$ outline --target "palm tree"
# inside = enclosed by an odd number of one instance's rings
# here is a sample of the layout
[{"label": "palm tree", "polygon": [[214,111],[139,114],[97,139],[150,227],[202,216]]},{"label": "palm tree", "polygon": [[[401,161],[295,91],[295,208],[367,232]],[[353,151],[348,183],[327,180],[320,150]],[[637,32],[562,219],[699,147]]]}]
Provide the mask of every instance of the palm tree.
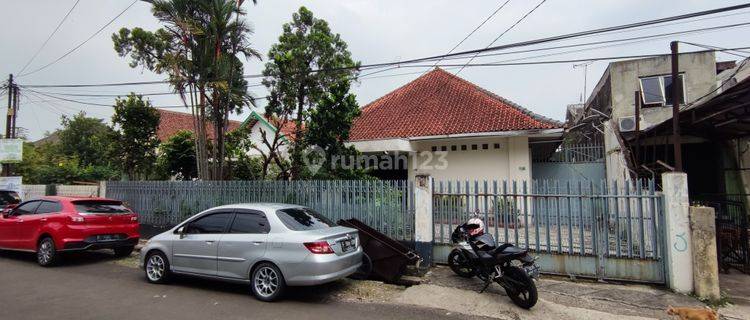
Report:
[{"label": "palm tree", "polygon": [[[242,74],[244,69],[240,56],[246,59],[261,58],[260,54],[252,48],[249,38],[253,31],[242,17],[247,13],[241,7],[242,1],[226,0],[150,0],[153,15],[165,26],[154,32],[148,32],[138,28],[131,30],[124,28],[117,34],[113,35],[116,49],[121,56],[130,55],[132,67],[143,66],[157,73],[166,73],[175,91],[179,93],[185,106],[193,113],[196,138],[196,154],[199,178],[206,180],[224,180],[225,154],[224,140],[230,113],[241,112],[243,107],[253,104],[252,96],[247,92],[247,83]],[[213,125],[214,141],[207,139],[209,122]]]}]

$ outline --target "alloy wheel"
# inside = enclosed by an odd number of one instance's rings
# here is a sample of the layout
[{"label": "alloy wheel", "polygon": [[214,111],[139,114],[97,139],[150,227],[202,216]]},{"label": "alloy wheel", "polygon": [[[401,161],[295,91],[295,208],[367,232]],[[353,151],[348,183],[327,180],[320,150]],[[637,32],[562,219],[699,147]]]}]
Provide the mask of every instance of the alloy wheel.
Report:
[{"label": "alloy wheel", "polygon": [[153,254],[148,260],[146,266],[146,270],[149,280],[156,282],[162,279],[165,273],[165,264],[163,258],[157,254]]},{"label": "alloy wheel", "polygon": [[270,297],[278,290],[279,286],[279,277],[277,273],[273,268],[264,266],[256,272],[254,283],[255,291],[260,295],[264,297]]},{"label": "alloy wheel", "polygon": [[51,260],[53,255],[53,252],[54,248],[52,242],[48,239],[44,239],[41,243],[37,252],[37,256],[40,263],[40,264],[44,265],[48,264]]}]

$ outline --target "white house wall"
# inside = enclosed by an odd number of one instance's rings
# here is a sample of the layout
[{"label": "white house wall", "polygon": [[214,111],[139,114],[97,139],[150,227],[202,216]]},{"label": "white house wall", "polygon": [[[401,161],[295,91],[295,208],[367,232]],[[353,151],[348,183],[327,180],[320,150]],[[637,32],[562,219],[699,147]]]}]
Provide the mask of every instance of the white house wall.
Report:
[{"label": "white house wall", "polygon": [[[412,142],[413,147],[416,152],[411,153],[408,168],[409,179],[413,180],[417,174],[430,174],[436,181],[445,180],[478,180],[519,181],[531,181],[531,163],[528,137],[523,137],[449,139]],[[458,146],[456,151],[450,150],[453,145]],[[467,145],[467,150],[461,150],[461,145]],[[483,144],[487,144],[489,149],[482,149]],[[494,144],[499,144],[501,148],[495,149]],[[472,150],[472,145],[477,145],[477,150]],[[448,150],[444,152],[440,151],[443,146]],[[433,146],[438,148],[437,152],[432,151]],[[443,158],[445,166],[441,167],[442,162]]]}]

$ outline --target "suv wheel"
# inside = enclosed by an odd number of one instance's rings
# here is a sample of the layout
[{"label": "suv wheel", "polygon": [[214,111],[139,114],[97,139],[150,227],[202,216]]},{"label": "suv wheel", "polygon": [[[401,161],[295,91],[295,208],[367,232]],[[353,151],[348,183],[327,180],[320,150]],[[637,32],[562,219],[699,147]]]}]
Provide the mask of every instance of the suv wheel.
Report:
[{"label": "suv wheel", "polygon": [[170,271],[169,261],[164,254],[158,251],[154,251],[147,256],[145,260],[145,265],[144,267],[147,280],[151,283],[160,284],[166,283],[168,281],[171,274]]},{"label": "suv wheel", "polygon": [[251,280],[251,288],[254,295],[259,300],[268,302],[277,300],[283,293],[286,287],[285,281],[281,272],[273,263],[264,262],[257,266],[252,275]]},{"label": "suv wheel", "polygon": [[53,266],[57,262],[58,258],[58,254],[55,248],[55,245],[53,239],[49,237],[45,237],[39,241],[37,249],[37,261],[40,266],[46,267]]}]

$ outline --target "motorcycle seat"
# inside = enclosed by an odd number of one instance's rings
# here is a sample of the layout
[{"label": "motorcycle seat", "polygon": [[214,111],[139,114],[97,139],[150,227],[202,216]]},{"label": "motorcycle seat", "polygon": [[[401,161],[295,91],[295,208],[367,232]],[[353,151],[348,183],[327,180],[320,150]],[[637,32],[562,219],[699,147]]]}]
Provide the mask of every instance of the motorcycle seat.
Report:
[{"label": "motorcycle seat", "polygon": [[498,247],[494,250],[494,254],[496,258],[501,259],[512,258],[525,255],[529,252],[528,251],[510,244],[506,243]]}]

